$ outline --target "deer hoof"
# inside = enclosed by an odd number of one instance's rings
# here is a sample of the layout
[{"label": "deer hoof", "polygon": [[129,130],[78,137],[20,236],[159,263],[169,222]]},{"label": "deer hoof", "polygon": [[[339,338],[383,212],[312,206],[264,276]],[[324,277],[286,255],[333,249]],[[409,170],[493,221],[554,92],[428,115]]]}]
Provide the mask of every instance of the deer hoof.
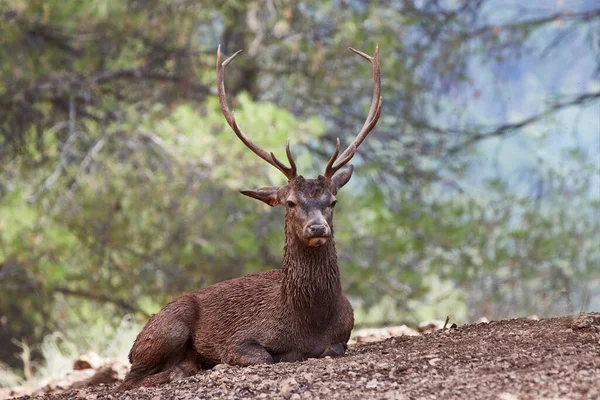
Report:
[{"label": "deer hoof", "polygon": [[329,357],[327,356],[334,358],[343,356],[345,352],[345,349],[344,344],[340,343],[336,343],[328,346],[319,357],[320,358]]}]

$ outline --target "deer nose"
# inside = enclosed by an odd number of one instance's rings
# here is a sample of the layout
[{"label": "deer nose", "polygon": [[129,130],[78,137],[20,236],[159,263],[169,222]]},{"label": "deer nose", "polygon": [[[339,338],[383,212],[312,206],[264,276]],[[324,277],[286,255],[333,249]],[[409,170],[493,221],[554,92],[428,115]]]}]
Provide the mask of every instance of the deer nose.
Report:
[{"label": "deer nose", "polygon": [[318,237],[327,236],[327,226],[320,224],[316,224],[308,226],[308,230],[311,235]]}]

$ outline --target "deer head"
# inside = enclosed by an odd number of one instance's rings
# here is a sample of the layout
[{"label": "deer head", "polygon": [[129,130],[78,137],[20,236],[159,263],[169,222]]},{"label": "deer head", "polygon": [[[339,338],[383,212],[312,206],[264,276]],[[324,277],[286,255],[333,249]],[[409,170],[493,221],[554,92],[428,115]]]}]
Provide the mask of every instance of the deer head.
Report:
[{"label": "deer head", "polygon": [[[224,69],[242,50],[238,51],[222,62],[220,45],[217,54],[217,87],[220,106],[226,120],[239,139],[254,153],[283,173],[288,180],[287,185],[261,188],[254,190],[242,190],[242,194],[262,201],[271,206],[286,206],[286,230],[292,230],[300,241],[311,247],[322,246],[333,236],[333,212],[337,201],[334,195],[350,180],[354,167],[349,163],[357,149],[376,124],[380,116],[382,100],[380,93],[380,70],[377,46],[373,57],[352,48],[349,49],[372,63],[374,85],[372,103],[365,123],[352,143],[340,154],[340,139],[336,140],[336,148],[325,169],[324,173],[315,179],[307,179],[297,174],[296,166],[290,150],[289,141],[286,142],[286,154],[290,165],[289,167],[275,157],[274,153],[265,151],[252,142],[241,129],[235,120],[234,113],[230,111],[227,102],[224,84]],[[340,171],[347,164],[346,168]]]}]

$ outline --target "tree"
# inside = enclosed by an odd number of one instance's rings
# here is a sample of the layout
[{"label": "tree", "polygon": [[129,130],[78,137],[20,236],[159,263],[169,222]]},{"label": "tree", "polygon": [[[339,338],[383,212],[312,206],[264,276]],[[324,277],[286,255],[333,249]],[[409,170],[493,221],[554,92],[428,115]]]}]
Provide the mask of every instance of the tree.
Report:
[{"label": "tree", "polygon": [[[600,10],[596,7],[550,10],[519,7],[499,13],[497,2],[486,0],[447,2],[378,1],[247,2],[139,1],[70,2],[8,0],[0,5],[0,113],[0,314],[7,318],[0,335],[38,342],[43,335],[99,314],[117,318],[127,312],[143,318],[174,296],[217,281],[280,265],[281,216],[236,195],[237,189],[281,183],[279,175],[252,157],[226,128],[215,97],[215,55],[219,42],[227,55],[244,48],[226,83],[238,119],[255,141],[279,155],[288,137],[305,176],[321,172],[338,136],[345,144],[362,123],[369,105],[370,71],[345,48],[349,45],[368,51],[378,42],[381,49],[384,105],[381,122],[356,155],[360,166],[350,187],[340,194],[337,235],[345,283],[363,321],[363,314],[388,303],[394,312],[380,318],[414,320],[449,309],[464,318],[556,311],[559,297],[569,311],[595,303],[599,295],[592,283],[598,282],[600,210],[595,184],[599,181],[597,142],[598,120],[593,117],[598,108],[600,93],[593,80],[598,72],[598,29]],[[556,71],[567,70],[572,60],[563,57],[567,49],[585,64],[576,71],[581,84],[560,81],[553,93],[540,88],[529,102],[502,97],[514,71],[552,65]],[[556,158],[548,159],[539,151],[528,152],[537,162],[510,175],[483,165],[513,138],[536,136],[527,143],[550,150],[571,119],[580,140],[556,149]],[[513,116],[496,106],[506,101],[524,106],[522,115]],[[11,347],[0,358],[13,361]],[[505,155],[496,165],[512,163]]]}]

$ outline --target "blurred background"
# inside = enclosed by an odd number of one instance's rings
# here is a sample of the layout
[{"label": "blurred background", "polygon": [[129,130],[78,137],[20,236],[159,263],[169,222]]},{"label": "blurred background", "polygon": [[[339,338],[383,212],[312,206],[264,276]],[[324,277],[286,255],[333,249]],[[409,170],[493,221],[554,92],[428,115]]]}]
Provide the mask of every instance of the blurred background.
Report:
[{"label": "blurred background", "polygon": [[226,55],[245,49],[226,70],[226,88],[239,125],[262,147],[284,158],[284,142],[289,139],[301,173],[312,178],[322,172],[338,138],[347,146],[365,120],[371,100],[372,82],[370,64],[346,49],[349,45],[370,54],[380,45],[383,109],[379,124],[356,153],[354,178],[337,196],[336,235],[344,289],[356,309],[357,326],[413,324],[433,317],[461,322],[532,315],[547,316],[600,309],[600,6],[596,0],[548,0],[532,2],[501,0],[348,0],[326,1],[259,0],[106,0],[100,1],[0,0],[0,385],[14,384],[70,366],[69,356],[92,349],[104,355],[125,356],[144,321],[174,297],[223,280],[280,266],[283,242],[283,211],[239,195],[238,190],[285,183],[283,175],[247,150],[226,125],[215,94],[215,63],[218,43]]}]

